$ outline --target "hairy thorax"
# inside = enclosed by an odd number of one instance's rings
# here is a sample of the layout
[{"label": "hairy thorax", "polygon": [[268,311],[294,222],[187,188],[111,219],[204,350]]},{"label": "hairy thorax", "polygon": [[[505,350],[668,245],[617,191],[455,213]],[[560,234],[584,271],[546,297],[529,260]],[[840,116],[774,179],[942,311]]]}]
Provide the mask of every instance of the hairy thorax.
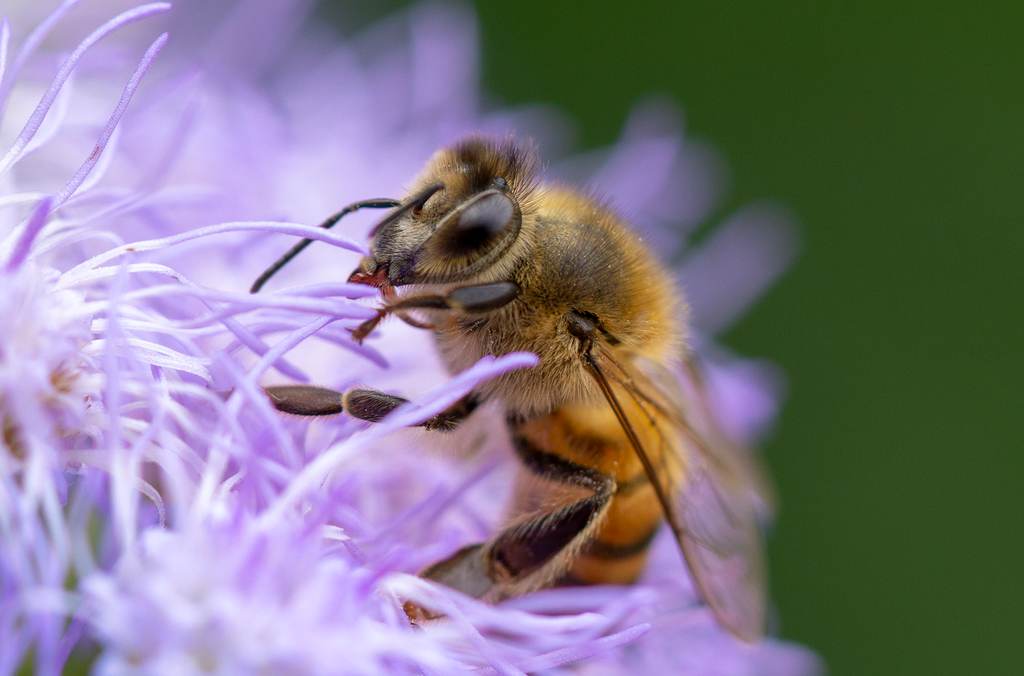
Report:
[{"label": "hairy thorax", "polygon": [[555,189],[545,192],[529,225],[533,246],[510,266],[512,279],[522,288],[519,298],[498,311],[482,315],[464,313],[444,319],[435,335],[440,354],[452,374],[466,369],[482,357],[526,350],[540,356],[539,366],[512,372],[481,387],[486,395],[502,400],[510,410],[527,416],[548,412],[567,403],[600,405],[601,395],[580,360],[580,341],[568,332],[566,315],[571,311],[595,320],[600,329],[598,340],[617,348],[623,355],[639,355],[660,360],[672,357],[680,347],[679,328],[682,311],[673,285],[664,269],[635,234],[625,229],[604,207],[584,197]]}]

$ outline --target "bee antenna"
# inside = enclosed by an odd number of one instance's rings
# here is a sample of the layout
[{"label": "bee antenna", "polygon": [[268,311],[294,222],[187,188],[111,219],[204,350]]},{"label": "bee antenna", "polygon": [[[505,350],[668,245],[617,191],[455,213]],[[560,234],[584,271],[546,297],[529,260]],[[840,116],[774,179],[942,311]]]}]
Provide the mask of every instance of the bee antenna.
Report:
[{"label": "bee antenna", "polygon": [[443,183],[438,182],[429,185],[414,195],[398,209],[390,214],[377,224],[371,231],[371,236],[375,236],[381,230],[392,223],[396,221],[410,211],[417,215],[421,212],[429,198],[445,187]]},{"label": "bee antenna", "polygon": [[[326,229],[331,228],[346,215],[365,208],[382,209],[398,207],[402,204],[399,200],[387,198],[376,198],[352,203],[317,226]],[[268,280],[312,242],[312,239],[303,239],[294,246],[270,266],[259,276],[250,289],[250,293],[257,293]]]}]

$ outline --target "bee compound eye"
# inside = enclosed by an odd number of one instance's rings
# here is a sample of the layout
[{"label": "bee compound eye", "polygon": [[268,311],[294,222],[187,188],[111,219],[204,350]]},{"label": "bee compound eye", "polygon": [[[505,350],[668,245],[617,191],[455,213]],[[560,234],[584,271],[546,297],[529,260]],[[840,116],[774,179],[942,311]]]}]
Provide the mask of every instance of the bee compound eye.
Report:
[{"label": "bee compound eye", "polygon": [[506,253],[518,237],[522,220],[520,209],[512,197],[496,190],[491,190],[475,196],[444,218],[435,231],[415,254],[416,268],[420,280],[451,281],[465,279],[485,268]]},{"label": "bee compound eye", "polygon": [[515,215],[515,207],[511,200],[506,196],[500,193],[492,193],[477,200],[461,213],[455,229],[456,244],[461,248],[469,249],[481,246],[487,241],[505,229],[510,223]]}]

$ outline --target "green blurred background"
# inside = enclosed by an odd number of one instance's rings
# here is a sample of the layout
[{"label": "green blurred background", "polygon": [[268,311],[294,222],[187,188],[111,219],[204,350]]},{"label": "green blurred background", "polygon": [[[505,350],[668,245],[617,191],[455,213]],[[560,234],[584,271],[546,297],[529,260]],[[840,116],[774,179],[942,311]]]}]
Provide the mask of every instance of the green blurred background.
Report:
[{"label": "green blurred background", "polygon": [[[1024,3],[824,2],[781,0],[772,3],[479,1],[485,90],[500,103],[550,102],[564,109],[579,125],[583,148],[613,142],[631,105],[650,93],[666,93],[684,106],[689,134],[716,144],[731,165],[733,184],[719,216],[755,198],[783,201],[800,217],[804,249],[793,270],[724,341],[743,354],[768,357],[781,365],[790,377],[790,398],[766,454],[781,495],[782,512],[770,544],[772,594],[779,610],[782,636],[811,646],[825,657],[834,676],[870,674],[1020,674],[1024,663],[1024,594],[1022,588],[1024,381],[1021,355],[1024,234]],[[406,3],[388,1],[345,17],[363,22]]]}]

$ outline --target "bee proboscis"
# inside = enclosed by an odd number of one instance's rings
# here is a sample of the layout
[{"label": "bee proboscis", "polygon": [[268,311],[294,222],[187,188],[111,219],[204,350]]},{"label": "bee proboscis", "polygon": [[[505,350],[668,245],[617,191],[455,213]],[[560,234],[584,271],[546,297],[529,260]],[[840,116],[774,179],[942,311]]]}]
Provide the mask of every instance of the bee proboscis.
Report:
[{"label": "bee proboscis", "polygon": [[[363,207],[394,209],[373,229],[370,253],[348,279],[380,288],[384,299],[376,316],[353,330],[360,341],[390,314],[432,331],[442,359],[454,374],[485,356],[529,350],[540,358],[537,367],[511,372],[483,384],[423,427],[440,431],[454,428],[486,400],[500,402],[520,468],[507,522],[489,541],[464,548],[421,572],[422,576],[491,602],[559,584],[632,583],[643,570],[649,544],[664,519],[671,528],[702,596],[722,625],[741,639],[756,640],[765,626],[765,573],[758,516],[765,484],[753,461],[718,433],[698,371],[683,344],[684,307],[672,278],[640,240],[608,207],[579,189],[541,183],[535,152],[511,140],[495,141],[473,137],[435,153],[402,200],[370,200],[352,205],[324,223],[328,228],[345,214]],[[340,392],[295,384],[265,389],[278,410],[305,415],[347,414],[376,423],[406,399],[366,388]],[[309,241],[296,246],[253,284],[253,293]]]}]

